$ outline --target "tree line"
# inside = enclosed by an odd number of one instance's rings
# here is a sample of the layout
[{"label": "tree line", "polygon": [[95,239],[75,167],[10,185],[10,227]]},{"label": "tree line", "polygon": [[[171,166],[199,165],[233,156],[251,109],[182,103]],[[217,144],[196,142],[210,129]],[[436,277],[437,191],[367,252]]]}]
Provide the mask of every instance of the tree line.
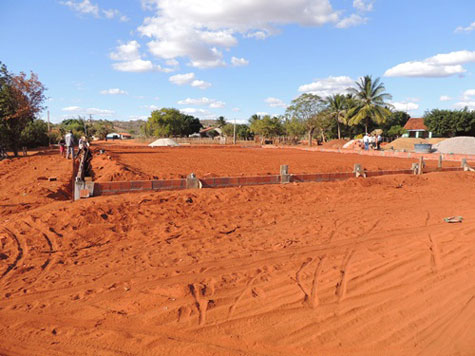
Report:
[{"label": "tree line", "polygon": [[[400,111],[394,111],[388,100],[392,98],[378,78],[374,79],[370,76],[365,76],[355,83],[354,88],[349,88],[347,94],[336,94],[323,98],[314,94],[306,93],[293,100],[283,116],[252,115],[248,124],[231,124],[222,116],[216,120],[216,127],[220,128],[224,135],[232,137],[235,132],[238,139],[251,139],[257,135],[263,138],[272,138],[284,136],[291,141],[297,142],[306,136],[310,145],[314,138],[323,141],[334,138],[352,138],[378,128],[382,129],[385,136],[392,138],[400,136],[405,132],[403,127],[409,118],[407,113]],[[45,97],[44,93],[46,89],[35,73],[26,74],[22,72],[16,74],[9,72],[6,66],[0,62],[0,147],[13,151],[16,156],[22,146],[35,147],[56,143],[65,132],[71,130],[75,136],[94,136],[102,140],[114,130],[114,123],[106,120],[87,120],[83,117],[69,118],[56,125],[50,125],[53,129],[48,132],[48,124],[37,117],[44,108]],[[174,108],[165,108],[153,111],[140,129],[140,135],[152,137],[183,137],[199,132],[204,127],[198,118],[181,112]],[[449,137],[466,135],[475,136],[475,111],[465,108],[461,110],[445,110],[435,109],[424,113],[424,122],[435,137]]]}]

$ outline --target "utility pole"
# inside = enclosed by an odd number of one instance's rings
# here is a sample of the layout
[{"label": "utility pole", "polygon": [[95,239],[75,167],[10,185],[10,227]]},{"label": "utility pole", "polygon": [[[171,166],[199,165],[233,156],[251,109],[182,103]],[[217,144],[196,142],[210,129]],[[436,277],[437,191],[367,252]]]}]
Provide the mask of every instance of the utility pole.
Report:
[{"label": "utility pole", "polygon": [[233,137],[233,143],[235,146],[236,142],[236,120],[234,117],[234,122]]},{"label": "utility pole", "polygon": [[47,117],[48,129],[48,134],[50,131],[50,113],[48,109],[47,113]]},{"label": "utility pole", "polygon": [[[92,114],[89,114],[89,123],[92,127]],[[86,137],[87,139],[87,134]]]}]

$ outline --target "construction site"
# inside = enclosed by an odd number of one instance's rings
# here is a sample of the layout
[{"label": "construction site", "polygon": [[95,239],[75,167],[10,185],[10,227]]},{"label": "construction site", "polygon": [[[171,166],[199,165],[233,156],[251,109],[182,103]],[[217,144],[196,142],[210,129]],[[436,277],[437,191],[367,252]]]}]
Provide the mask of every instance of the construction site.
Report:
[{"label": "construction site", "polygon": [[363,152],[338,148],[316,149],[250,146],[191,146],[150,148],[143,144],[101,143],[91,145],[91,161],[79,156],[74,165],[51,149],[29,152],[27,156],[0,162],[0,354],[45,355],[83,354],[88,355],[303,355],[319,354],[326,355],[470,355],[475,348],[475,289],[473,285],[475,220],[475,156],[460,154],[419,154],[412,152]]}]

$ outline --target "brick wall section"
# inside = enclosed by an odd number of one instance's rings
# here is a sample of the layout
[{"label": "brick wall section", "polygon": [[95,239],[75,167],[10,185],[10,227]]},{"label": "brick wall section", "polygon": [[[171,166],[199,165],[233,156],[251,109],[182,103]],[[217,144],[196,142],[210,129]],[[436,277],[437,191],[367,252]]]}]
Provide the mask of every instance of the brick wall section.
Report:
[{"label": "brick wall section", "polygon": [[[177,179],[173,180],[130,181],[103,182],[95,183],[94,188],[94,196],[109,195],[139,191],[164,190],[181,190],[186,189],[186,179]],[[274,184],[281,184],[281,179],[280,175],[268,175],[266,176],[236,177],[217,177],[200,179],[203,188],[219,188],[257,185]],[[315,174],[294,174],[290,176],[290,182],[329,182],[349,179],[355,177],[355,173],[319,173]],[[374,177],[387,175],[408,174],[413,174],[412,170],[408,169],[406,170],[397,170],[365,171],[367,177]],[[464,171],[462,167],[448,167],[428,170],[424,170],[424,173],[437,172]]]}]

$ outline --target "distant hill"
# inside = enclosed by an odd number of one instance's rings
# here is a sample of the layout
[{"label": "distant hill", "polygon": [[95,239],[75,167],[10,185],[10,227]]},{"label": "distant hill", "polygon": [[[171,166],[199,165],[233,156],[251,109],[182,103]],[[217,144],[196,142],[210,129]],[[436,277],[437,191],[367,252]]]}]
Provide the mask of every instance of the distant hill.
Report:
[{"label": "distant hill", "polygon": [[121,132],[129,133],[133,135],[140,135],[141,133],[141,128],[145,123],[147,121],[141,120],[121,121],[115,120],[111,121],[114,127],[114,131],[116,132],[123,133]]}]

